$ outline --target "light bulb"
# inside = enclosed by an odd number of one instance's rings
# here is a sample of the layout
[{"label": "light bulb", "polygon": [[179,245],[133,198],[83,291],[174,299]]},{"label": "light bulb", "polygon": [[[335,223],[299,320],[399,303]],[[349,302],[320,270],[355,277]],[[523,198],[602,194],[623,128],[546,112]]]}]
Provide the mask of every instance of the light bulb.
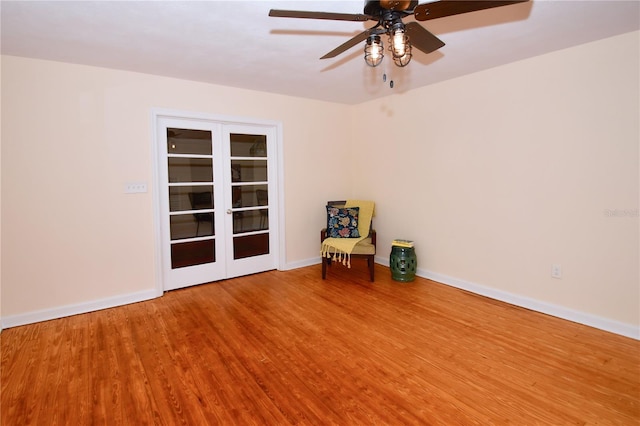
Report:
[{"label": "light bulb", "polygon": [[403,27],[402,28],[395,29],[391,38],[391,45],[393,56],[399,58],[404,56],[406,52],[406,38]]},{"label": "light bulb", "polygon": [[374,67],[380,64],[384,56],[383,51],[383,46],[379,36],[377,35],[372,35],[367,39],[364,51],[365,51],[365,62],[370,66]]}]

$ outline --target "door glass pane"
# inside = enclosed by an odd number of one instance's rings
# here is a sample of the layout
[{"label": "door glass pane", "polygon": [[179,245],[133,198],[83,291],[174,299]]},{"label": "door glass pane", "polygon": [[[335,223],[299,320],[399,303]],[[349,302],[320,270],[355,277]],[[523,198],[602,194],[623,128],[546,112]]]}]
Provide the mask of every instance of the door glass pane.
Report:
[{"label": "door glass pane", "polygon": [[269,253],[269,233],[264,233],[262,234],[234,237],[234,259],[238,259],[260,255],[267,254]]},{"label": "door glass pane", "polygon": [[197,213],[191,214],[170,215],[170,231],[171,241],[176,240],[199,237],[206,236],[213,236],[215,232],[214,226],[213,213]]},{"label": "door glass pane", "polygon": [[230,134],[230,152],[232,157],[266,157],[267,155],[266,135],[234,134]]},{"label": "door glass pane", "polygon": [[169,197],[170,211],[173,212],[178,211],[193,210],[212,209],[214,208],[213,199],[213,186],[207,185],[202,186],[173,186],[169,187]]},{"label": "door glass pane", "polygon": [[202,264],[215,262],[215,247],[214,240],[206,240],[202,241],[199,241],[171,244],[171,257],[172,269]]},{"label": "door glass pane", "polygon": [[232,197],[233,203],[233,207],[236,208],[264,206],[268,205],[268,198],[267,185],[262,184],[260,185],[239,185],[233,186]]},{"label": "door glass pane", "polygon": [[167,152],[170,154],[185,154],[208,155],[212,155],[212,135],[210,131],[171,128],[167,128]]},{"label": "door glass pane", "polygon": [[260,209],[258,210],[251,210],[236,212],[233,213],[233,230],[234,234],[264,230],[268,229],[268,209]]},{"label": "door glass pane", "polygon": [[267,160],[232,160],[231,162],[232,182],[266,182],[268,177],[267,172]]},{"label": "door glass pane", "polygon": [[212,159],[208,158],[192,158],[170,157],[168,160],[169,183],[176,183],[201,182],[213,182],[213,168]]}]

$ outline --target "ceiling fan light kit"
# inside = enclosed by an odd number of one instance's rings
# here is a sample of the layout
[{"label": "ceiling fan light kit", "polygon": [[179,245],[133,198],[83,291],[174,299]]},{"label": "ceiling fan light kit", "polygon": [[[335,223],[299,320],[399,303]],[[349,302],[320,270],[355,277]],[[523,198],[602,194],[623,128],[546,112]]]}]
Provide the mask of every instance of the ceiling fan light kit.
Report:
[{"label": "ceiling fan light kit", "polygon": [[405,26],[401,21],[393,23],[389,38],[394,62],[397,66],[402,67],[406,66],[410,61],[412,56],[411,49],[412,48],[405,30]]},{"label": "ceiling fan light kit", "polygon": [[402,67],[407,66],[412,59],[412,46],[427,54],[437,50],[445,45],[440,39],[416,22],[403,23],[403,18],[413,15],[416,21],[422,21],[525,2],[530,0],[443,0],[420,4],[415,0],[365,0],[364,13],[360,14],[283,10],[271,10],[268,16],[277,17],[334,20],[362,22],[370,20],[378,22],[375,26],[362,32],[323,56],[320,59],[332,58],[336,56],[365,40],[364,57],[366,64],[373,67],[377,66],[381,63],[384,56],[384,49],[380,35],[387,34],[389,41],[389,46],[395,65]]},{"label": "ceiling fan light kit", "polygon": [[371,67],[375,67],[381,63],[384,56],[383,51],[383,45],[379,35],[371,35],[367,38],[364,50],[365,54],[364,58],[366,63]]},{"label": "ceiling fan light kit", "polygon": [[406,47],[408,43],[408,39],[405,33],[405,28],[403,23],[399,22],[394,24],[391,33],[390,38],[391,48],[394,57],[401,57],[405,55]]}]

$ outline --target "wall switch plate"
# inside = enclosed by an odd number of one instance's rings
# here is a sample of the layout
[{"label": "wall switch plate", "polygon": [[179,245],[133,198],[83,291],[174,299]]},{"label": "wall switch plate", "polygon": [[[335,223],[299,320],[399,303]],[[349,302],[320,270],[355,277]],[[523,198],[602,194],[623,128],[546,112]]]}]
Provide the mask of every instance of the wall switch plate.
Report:
[{"label": "wall switch plate", "polygon": [[561,279],[562,277],[562,269],[560,264],[553,264],[551,270],[551,274],[552,278]]},{"label": "wall switch plate", "polygon": [[129,182],[125,184],[125,188],[124,192],[127,193],[146,193],[147,191],[147,183],[145,182]]}]

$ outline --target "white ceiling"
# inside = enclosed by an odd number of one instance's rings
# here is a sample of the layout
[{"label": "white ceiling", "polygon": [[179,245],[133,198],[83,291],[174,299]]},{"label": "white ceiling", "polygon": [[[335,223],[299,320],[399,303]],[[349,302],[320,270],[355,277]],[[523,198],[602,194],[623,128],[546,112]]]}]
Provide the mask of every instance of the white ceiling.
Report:
[{"label": "white ceiling", "polygon": [[[406,68],[397,68],[387,56],[378,68],[368,68],[363,59],[363,45],[359,45],[332,59],[318,60],[323,55],[375,23],[351,22],[267,17],[270,8],[351,13],[362,13],[364,1],[75,1],[1,1],[1,54],[45,59],[141,72],[236,87],[348,104],[355,104],[545,53],[640,29],[640,4],[637,0],[615,1],[540,0],[429,21],[420,23],[446,43],[442,49],[428,55],[414,49],[414,58]],[[394,89],[390,88],[389,80],[394,80]],[[387,74],[387,82],[383,83],[383,74]]]}]

